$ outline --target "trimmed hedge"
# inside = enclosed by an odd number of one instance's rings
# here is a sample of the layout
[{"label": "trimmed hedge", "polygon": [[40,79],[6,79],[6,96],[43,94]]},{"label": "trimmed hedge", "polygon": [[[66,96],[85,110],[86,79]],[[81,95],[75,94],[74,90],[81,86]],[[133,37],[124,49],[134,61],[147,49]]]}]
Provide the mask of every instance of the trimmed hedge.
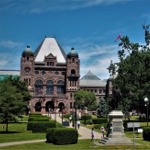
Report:
[{"label": "trimmed hedge", "polygon": [[45,132],[47,128],[54,128],[58,127],[59,128],[63,128],[63,125],[60,123],[56,122],[53,120],[49,121],[45,122],[47,121],[32,121],[28,122],[27,126],[27,130],[32,130],[32,132]]},{"label": "trimmed hedge", "polygon": [[69,119],[69,117],[73,114],[68,113],[70,114],[64,114],[63,117],[67,119]]},{"label": "trimmed hedge", "polygon": [[45,131],[49,128],[53,128],[56,127],[56,123],[54,121],[50,121],[48,122],[34,122],[32,125],[32,132],[47,132]]},{"label": "trimmed hedge", "polygon": [[47,143],[53,143],[54,139],[54,134],[55,128],[48,128],[46,131],[46,135]]},{"label": "trimmed hedge", "polygon": [[45,122],[37,121],[31,121],[29,122],[28,122],[27,126],[27,130],[32,130],[32,132],[45,132],[47,128],[55,128],[56,126],[56,125],[55,121],[46,121],[48,122],[44,121]]},{"label": "trimmed hedge", "polygon": [[94,124],[93,128],[101,130],[99,129],[103,126],[106,130],[107,128],[107,123],[102,123],[104,124]]},{"label": "trimmed hedge", "polygon": [[33,112],[35,113],[30,113],[29,116],[41,116],[43,115],[39,112]]},{"label": "trimmed hedge", "polygon": [[49,118],[46,116],[32,116],[28,118],[28,121],[49,121]]},{"label": "trimmed hedge", "polygon": [[47,129],[46,134],[46,138],[48,143],[51,143],[59,145],[72,144],[76,144],[78,140],[78,131],[72,128],[55,128],[51,129]]},{"label": "trimmed hedge", "polygon": [[96,124],[100,124],[107,123],[107,118],[95,118],[91,120],[94,122],[92,123]]},{"label": "trimmed hedge", "polygon": [[144,127],[143,130],[143,139],[147,141],[150,141],[150,127]]},{"label": "trimmed hedge", "polygon": [[88,114],[81,116],[81,120],[91,120],[92,118],[92,116]]}]

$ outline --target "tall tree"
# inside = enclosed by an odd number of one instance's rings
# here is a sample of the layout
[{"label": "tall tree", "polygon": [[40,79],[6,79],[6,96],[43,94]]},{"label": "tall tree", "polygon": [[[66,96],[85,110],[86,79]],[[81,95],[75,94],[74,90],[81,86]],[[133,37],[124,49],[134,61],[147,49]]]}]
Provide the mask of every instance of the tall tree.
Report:
[{"label": "tall tree", "polygon": [[6,80],[0,82],[0,107],[1,105],[0,110],[0,117],[2,121],[2,122],[6,124],[6,132],[8,132],[8,125],[9,121],[12,121],[15,117],[16,116],[22,115],[24,112],[27,105],[27,103],[24,99],[24,95],[22,94],[23,93],[18,91],[19,87],[12,84],[12,81],[10,79],[6,79]]},{"label": "tall tree", "polygon": [[114,96],[114,101],[117,102],[117,108],[119,108],[125,111],[128,111],[134,109],[138,111],[143,111],[144,101],[145,100],[143,100],[145,96],[150,96],[150,90],[149,92],[150,84],[150,73],[149,75],[150,69],[150,52],[149,43],[150,39],[149,26],[144,26],[143,28],[145,31],[145,44],[141,45],[138,43],[132,43],[127,36],[122,37],[120,42],[119,45],[121,49],[121,50],[118,51],[118,57],[120,61],[119,63],[111,63],[108,69],[112,73],[110,74],[116,78],[112,79],[114,90],[119,95],[119,99],[120,100],[116,101],[115,93]]},{"label": "tall tree", "polygon": [[74,96],[76,105],[79,106],[83,107],[83,106],[88,108],[88,110],[95,110],[97,107],[96,101],[96,97],[94,93],[88,91],[80,90],[78,91],[74,94]]},{"label": "tall tree", "polygon": [[105,99],[102,97],[100,100],[99,105],[97,110],[98,112],[98,116],[101,117],[107,117],[108,113],[108,106]]}]

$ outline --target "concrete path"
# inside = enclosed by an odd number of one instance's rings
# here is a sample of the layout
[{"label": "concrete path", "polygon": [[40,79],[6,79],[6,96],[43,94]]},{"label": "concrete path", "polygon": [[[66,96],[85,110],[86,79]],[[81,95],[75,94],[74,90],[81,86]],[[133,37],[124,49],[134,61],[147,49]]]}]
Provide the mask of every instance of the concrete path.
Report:
[{"label": "concrete path", "polygon": [[34,143],[45,142],[47,140],[33,140],[29,141],[22,141],[14,142],[0,143],[0,147],[10,146],[17,145],[25,144],[30,143]]},{"label": "concrete path", "polygon": [[[79,140],[80,139],[91,139],[91,130],[83,126],[79,126],[81,127],[78,129],[77,129],[79,134],[80,134]],[[55,121],[55,118],[58,122],[62,123],[62,119],[60,114],[60,116],[58,115],[56,116],[55,114],[51,114],[52,119],[54,119]],[[95,132],[95,137],[96,139],[100,139],[102,135],[101,133]],[[72,124],[70,124],[70,127],[72,127]]]}]

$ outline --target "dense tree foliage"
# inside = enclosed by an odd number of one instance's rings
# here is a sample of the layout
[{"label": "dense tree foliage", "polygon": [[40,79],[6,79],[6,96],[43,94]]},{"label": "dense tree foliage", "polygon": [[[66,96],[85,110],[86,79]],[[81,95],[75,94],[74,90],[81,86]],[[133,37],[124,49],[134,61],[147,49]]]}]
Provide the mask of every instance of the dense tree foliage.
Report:
[{"label": "dense tree foliage", "polygon": [[150,69],[150,46],[149,48],[150,39],[149,26],[143,26],[145,33],[145,41],[146,43],[141,45],[138,43],[132,43],[127,36],[122,37],[120,42],[119,45],[121,49],[118,52],[119,63],[113,63],[112,61],[108,69],[109,69],[110,72],[112,77],[115,77],[112,79],[114,91],[113,100],[113,102],[118,105],[116,105],[116,108],[119,108],[125,111],[130,111],[134,109],[140,112],[144,111],[144,97],[146,96],[150,98]]},{"label": "dense tree foliage", "polygon": [[108,106],[105,99],[102,97],[100,100],[99,105],[97,111],[98,116],[101,117],[107,117],[108,113]]},{"label": "dense tree foliage", "polygon": [[26,84],[18,79],[14,79],[10,77],[10,78],[7,79],[0,82],[0,116],[1,121],[6,124],[6,133],[8,130],[8,125],[9,121],[13,121],[15,118],[15,116],[19,116],[23,114],[26,111],[27,107],[27,100],[30,100],[27,98],[30,98],[29,92],[28,92]]},{"label": "dense tree foliage", "polygon": [[80,90],[78,91],[74,94],[74,96],[76,105],[81,108],[86,107],[89,109],[87,110],[95,110],[97,108],[96,97],[94,93],[88,91]]}]

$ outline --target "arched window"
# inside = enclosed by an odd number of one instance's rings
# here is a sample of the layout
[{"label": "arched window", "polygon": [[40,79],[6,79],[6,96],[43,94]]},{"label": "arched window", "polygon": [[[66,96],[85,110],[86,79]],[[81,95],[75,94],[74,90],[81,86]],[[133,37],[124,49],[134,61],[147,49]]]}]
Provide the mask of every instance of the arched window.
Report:
[{"label": "arched window", "polygon": [[57,82],[57,94],[64,94],[65,92],[65,88],[64,81],[60,80]]},{"label": "arched window", "polygon": [[38,95],[42,95],[43,93],[43,84],[42,80],[37,80],[35,83],[35,94]]},{"label": "arched window", "polygon": [[54,91],[54,84],[52,80],[48,80],[46,83],[46,95],[53,95]]},{"label": "arched window", "polygon": [[71,75],[75,75],[75,73],[76,73],[74,69],[71,70]]}]

